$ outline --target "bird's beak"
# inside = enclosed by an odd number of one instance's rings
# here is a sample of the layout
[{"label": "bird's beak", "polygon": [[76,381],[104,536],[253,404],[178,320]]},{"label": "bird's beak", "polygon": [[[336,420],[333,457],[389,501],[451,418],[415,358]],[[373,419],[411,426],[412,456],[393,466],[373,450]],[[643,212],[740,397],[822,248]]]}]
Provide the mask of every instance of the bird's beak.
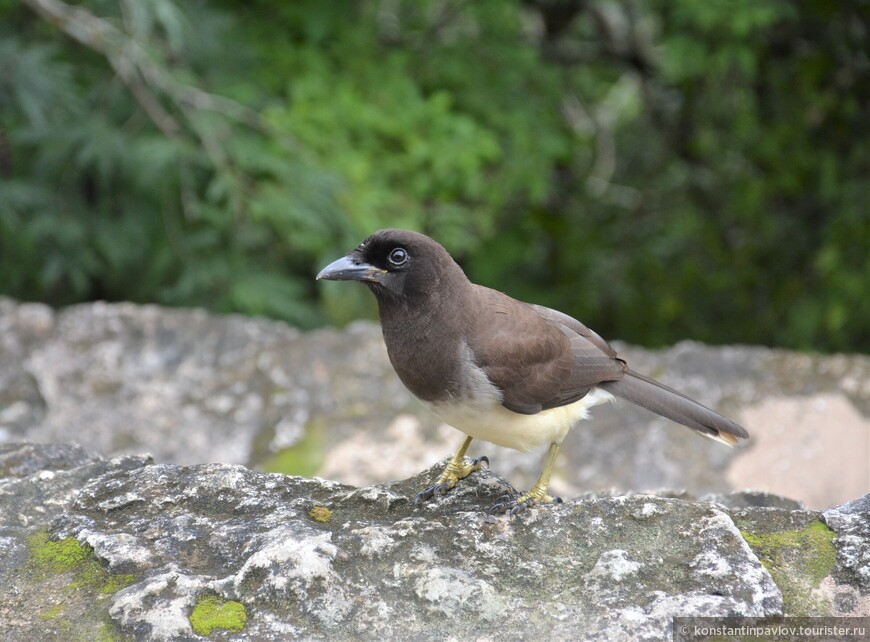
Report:
[{"label": "bird's beak", "polygon": [[388,271],[381,269],[359,260],[352,255],[348,255],[339,259],[328,265],[320,271],[316,278],[318,280],[351,280],[375,282],[381,282],[382,278]]}]

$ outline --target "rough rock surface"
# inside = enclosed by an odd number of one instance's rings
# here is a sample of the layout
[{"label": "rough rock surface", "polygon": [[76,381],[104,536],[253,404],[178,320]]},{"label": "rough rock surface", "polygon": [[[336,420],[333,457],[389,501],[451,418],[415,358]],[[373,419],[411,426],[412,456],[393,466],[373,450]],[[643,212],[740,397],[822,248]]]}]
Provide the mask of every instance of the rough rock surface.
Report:
[{"label": "rough rock surface", "polygon": [[91,639],[153,640],[412,639],[540,639],[669,640],[672,616],[817,614],[870,615],[870,595],[864,574],[870,543],[869,496],[823,514],[797,509],[787,500],[762,494],[723,494],[700,502],[685,494],[612,496],[588,494],[560,505],[532,509],[513,519],[489,516],[484,509],[510,488],[489,470],[474,474],[441,500],[415,508],[410,498],[437,475],[436,467],[408,480],[363,488],[315,479],[264,473],[229,464],[154,465],[147,458],[129,456],[105,460],[76,446],[19,444],[0,447],[0,637],[9,641]]},{"label": "rough rock surface", "polygon": [[858,585],[865,591],[870,593],[870,543],[868,543],[868,533],[870,533],[870,494],[824,512],[824,521],[839,534],[836,543],[840,564],[857,578]]},{"label": "rough rock surface", "polygon": [[[148,452],[161,462],[192,464],[217,461],[323,477],[363,486],[411,476],[456,450],[461,435],[440,423],[405,391],[389,365],[378,327],[360,322],[342,331],[328,330],[304,334],[277,322],[150,306],[95,303],[61,310],[0,298],[0,443],[24,440],[47,443],[75,440],[86,448],[111,456]],[[697,495],[750,488],[784,494],[824,510],[870,491],[870,357],[805,355],[754,347],[707,347],[686,341],[662,352],[618,345],[635,369],[658,378],[745,424],[754,438],[733,452],[626,402],[599,407],[568,436],[557,463],[552,488],[558,495],[573,497],[584,491],[686,488]],[[474,442],[469,455],[488,455],[497,471],[519,487],[529,487],[540,470],[542,457]]]}]

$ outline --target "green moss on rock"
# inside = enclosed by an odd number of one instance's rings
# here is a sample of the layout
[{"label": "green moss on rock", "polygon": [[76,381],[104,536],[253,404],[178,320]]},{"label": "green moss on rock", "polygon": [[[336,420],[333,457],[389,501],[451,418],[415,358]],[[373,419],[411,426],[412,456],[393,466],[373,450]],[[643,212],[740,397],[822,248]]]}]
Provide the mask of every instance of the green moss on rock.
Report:
[{"label": "green moss on rock", "polygon": [[103,623],[98,631],[95,642],[122,642],[124,639],[117,627],[112,623]]},{"label": "green moss on rock", "polygon": [[42,570],[58,573],[72,570],[84,564],[94,556],[92,550],[89,546],[80,544],[75,538],[69,537],[59,540],[51,540],[47,531],[41,530],[30,537],[28,541],[32,562]]},{"label": "green moss on rock", "polygon": [[207,594],[199,596],[195,606],[189,617],[192,628],[198,634],[207,636],[217,629],[235,632],[240,632],[246,624],[247,616],[244,605],[236,601],[231,601],[212,594]]},{"label": "green moss on rock", "polygon": [[47,609],[39,614],[39,618],[43,620],[53,620],[61,616],[64,610],[64,604],[57,604]]},{"label": "green moss on rock", "polygon": [[326,523],[332,519],[332,513],[330,509],[324,506],[313,506],[308,512],[309,517],[310,517],[316,521],[323,523]]},{"label": "green moss on rock", "polygon": [[106,579],[98,588],[98,593],[105,595],[111,595],[135,582],[135,574],[111,574]]},{"label": "green moss on rock", "polygon": [[95,557],[92,547],[81,543],[72,536],[59,540],[52,540],[46,530],[40,530],[28,539],[31,567],[40,576],[56,575],[63,573],[71,573],[73,577],[69,583],[69,588],[91,590],[101,595],[110,595],[131,584],[136,576],[132,574],[116,574],[108,572]]},{"label": "green moss on rock", "polygon": [[782,592],[786,615],[797,616],[823,615],[829,613],[831,608],[830,599],[818,591],[822,581],[832,572],[836,563],[836,551],[831,540],[837,535],[819,520],[813,520],[803,528],[765,533],[747,530],[740,530],[743,536]]},{"label": "green moss on rock", "polygon": [[22,579],[34,593],[40,595],[48,606],[37,615],[45,625],[44,639],[85,640],[99,642],[119,642],[124,638],[117,624],[112,621],[108,612],[108,597],[134,581],[135,575],[110,573],[97,558],[92,548],[72,537],[52,539],[48,530],[43,529],[33,534],[27,539],[28,561],[21,567]]}]

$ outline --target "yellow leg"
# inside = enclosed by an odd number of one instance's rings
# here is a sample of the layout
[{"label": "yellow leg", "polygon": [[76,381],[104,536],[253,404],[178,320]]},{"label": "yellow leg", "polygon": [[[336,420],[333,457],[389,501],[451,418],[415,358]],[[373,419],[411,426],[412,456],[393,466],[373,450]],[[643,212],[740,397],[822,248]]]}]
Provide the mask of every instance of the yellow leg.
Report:
[{"label": "yellow leg", "polygon": [[444,495],[455,486],[458,481],[483,468],[485,462],[488,466],[489,461],[485,456],[475,459],[467,466],[464,461],[465,455],[473,439],[471,436],[467,436],[458,450],[448,463],[435,484],[421,491],[415,498],[415,504],[419,504],[431,498],[436,494]]},{"label": "yellow leg", "polygon": [[557,455],[561,445],[556,443],[551,443],[544,462],[544,466],[541,475],[537,481],[528,492],[522,495],[520,499],[532,499],[538,503],[553,503],[553,498],[546,494]]},{"label": "yellow leg", "polygon": [[490,513],[499,513],[509,510],[511,516],[535,504],[556,503],[561,503],[561,499],[550,496],[547,492],[554,464],[561,444],[553,442],[550,446],[544,462],[542,473],[529,491],[514,498],[510,496],[505,496],[490,509]]}]

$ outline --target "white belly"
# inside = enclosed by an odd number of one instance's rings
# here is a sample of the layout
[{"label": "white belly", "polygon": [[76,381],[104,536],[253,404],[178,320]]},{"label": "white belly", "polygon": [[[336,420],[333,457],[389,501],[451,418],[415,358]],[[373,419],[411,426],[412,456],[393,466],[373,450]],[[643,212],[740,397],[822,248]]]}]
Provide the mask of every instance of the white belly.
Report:
[{"label": "white belly", "polygon": [[446,423],[471,436],[501,446],[527,452],[531,451],[544,444],[561,443],[573,425],[579,421],[588,417],[588,410],[592,407],[613,400],[613,395],[603,390],[594,388],[583,398],[572,404],[546,410],[534,415],[519,414],[506,409],[494,398],[477,404],[429,403],[425,404]]}]

